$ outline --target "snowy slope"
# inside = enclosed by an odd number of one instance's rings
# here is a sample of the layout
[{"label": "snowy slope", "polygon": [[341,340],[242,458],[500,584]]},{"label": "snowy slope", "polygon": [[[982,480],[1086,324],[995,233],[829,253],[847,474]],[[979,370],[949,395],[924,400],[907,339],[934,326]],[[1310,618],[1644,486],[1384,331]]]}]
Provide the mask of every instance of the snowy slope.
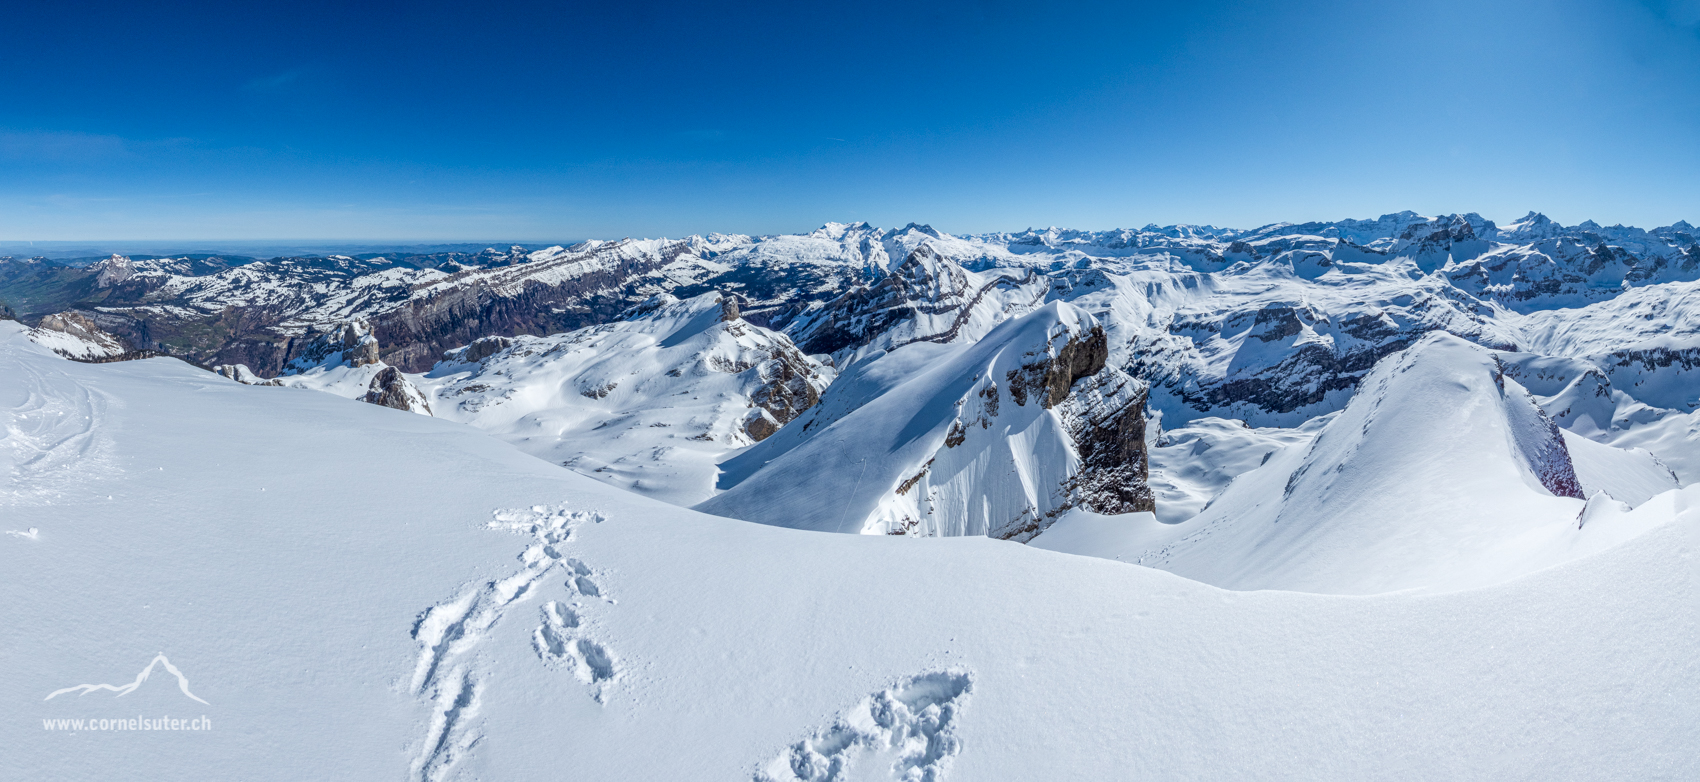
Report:
[{"label": "snowy slope", "polygon": [[[1700,705],[1676,694],[1700,687],[1696,489],[1648,502],[1630,514],[1645,535],[1597,555],[1503,586],[1448,595],[1347,598],[1277,592],[1232,593],[1152,570],[983,539],[918,540],[812,534],[701,515],[615,490],[534,459],[468,427],[321,395],[239,385],[166,359],[96,366],[72,364],[16,339],[16,327],[0,323],[0,412],[7,419],[2,528],[4,562],[0,692],[14,718],[0,724],[8,774],[30,779],[242,778],[739,779],[796,768],[791,759],[850,760],[858,778],[1023,779],[1056,778],[1680,778],[1700,741]],[[208,717],[210,732],[44,731],[37,720],[138,716]],[[162,651],[200,702],[189,700],[162,666],[133,694],[46,695],[81,683],[127,683]]]},{"label": "snowy slope", "polygon": [[75,312],[69,312],[48,316],[42,319],[38,327],[30,330],[29,335],[31,340],[69,358],[84,360],[93,360],[118,356],[126,352],[126,346],[115,336],[106,332],[91,320]]},{"label": "snowy slope", "polygon": [[[379,347],[360,321],[324,337],[270,384],[325,392],[351,399],[379,402],[379,382],[388,378],[408,404],[390,406],[461,422],[498,435],[523,451],[623,488],[686,506],[710,497],[721,459],[768,436],[812,406],[835,375],[833,369],[801,354],[786,337],[742,320],[734,297],[710,292],[682,302],[662,293],[615,322],[548,337],[488,337],[451,352],[429,374],[398,373],[377,358]],[[232,377],[251,377],[244,367],[219,368]]]},{"label": "snowy slope", "polygon": [[786,337],[742,320],[733,301],[716,292],[681,301],[662,294],[622,321],[553,336],[487,340],[453,353],[426,376],[408,376],[428,395],[436,415],[498,434],[525,452],[628,489],[685,506],[710,496],[724,454],[762,440],[812,406],[833,378],[833,370],[801,354]]},{"label": "snowy slope", "polygon": [[[1580,482],[1561,432],[1490,352],[1449,335],[1432,335],[1374,369],[1358,396],[1309,443],[1278,450],[1265,465],[1241,476],[1195,519],[1177,525],[1134,524],[1117,551],[1084,552],[1115,556],[1233,589],[1267,588],[1354,594],[1410,589],[1446,590],[1495,583],[1600,550],[1641,531],[1627,520],[1578,528],[1585,488],[1614,488],[1621,499],[1646,501],[1652,460],[1614,459],[1589,452],[1582,462],[1593,486]],[[1664,489],[1676,487],[1666,473]]]}]

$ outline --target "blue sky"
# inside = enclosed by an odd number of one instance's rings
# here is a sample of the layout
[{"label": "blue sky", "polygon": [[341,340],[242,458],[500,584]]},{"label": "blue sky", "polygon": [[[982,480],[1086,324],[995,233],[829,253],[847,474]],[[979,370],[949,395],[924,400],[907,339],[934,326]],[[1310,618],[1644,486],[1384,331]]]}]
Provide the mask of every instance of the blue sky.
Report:
[{"label": "blue sky", "polygon": [[543,239],[805,231],[828,220],[927,224],[960,233],[1054,225],[1103,228],[1182,222],[1250,226],[1276,221],[1370,217],[1393,211],[1475,211],[1504,222],[1538,209],[1561,221],[1660,225],[1700,215],[1700,0],[1257,3],[857,3],[851,4],[449,3],[402,2],[144,4],[93,2],[10,4],[0,35],[0,240],[199,239]]}]

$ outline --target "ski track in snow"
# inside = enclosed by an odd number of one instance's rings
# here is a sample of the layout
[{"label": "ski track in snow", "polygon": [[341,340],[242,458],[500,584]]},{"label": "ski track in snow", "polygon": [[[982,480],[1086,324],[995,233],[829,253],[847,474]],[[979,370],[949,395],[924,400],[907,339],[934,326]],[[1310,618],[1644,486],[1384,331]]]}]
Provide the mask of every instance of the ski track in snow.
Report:
[{"label": "ski track in snow", "polygon": [[22,403],[6,411],[0,434],[0,458],[9,463],[6,486],[0,493],[0,505],[51,504],[54,499],[65,496],[70,486],[86,478],[112,469],[112,441],[104,426],[109,398],[81,383],[53,382],[28,362],[16,362],[24,392]]},{"label": "ski track in snow", "polygon": [[896,755],[889,768],[889,778],[906,782],[939,782],[962,745],[955,733],[956,719],[972,688],[972,677],[963,670],[948,670],[919,674],[869,696],[829,725],[791,746],[762,766],[754,775],[755,782],[842,782],[849,779],[872,779],[867,768],[852,768]]},{"label": "ski track in snow", "polygon": [[[426,609],[417,620],[412,635],[421,644],[410,686],[412,695],[431,699],[433,711],[427,733],[412,766],[410,779],[439,782],[470,752],[483,735],[474,722],[479,713],[484,672],[474,652],[511,606],[538,592],[545,576],[558,568],[567,572],[564,584],[569,591],[600,602],[606,599],[594,579],[595,573],[581,561],[565,557],[562,550],[577,523],[603,521],[599,513],[566,510],[560,506],[535,506],[524,509],[497,510],[487,528],[532,534],[536,540],[518,557],[523,567],[508,576],[474,585],[453,599]],[[618,675],[617,660],[604,645],[585,632],[580,603],[570,606],[551,600],[542,607],[543,622],[533,633],[534,646],[545,665],[565,667],[591,689],[594,699],[601,704]]]}]

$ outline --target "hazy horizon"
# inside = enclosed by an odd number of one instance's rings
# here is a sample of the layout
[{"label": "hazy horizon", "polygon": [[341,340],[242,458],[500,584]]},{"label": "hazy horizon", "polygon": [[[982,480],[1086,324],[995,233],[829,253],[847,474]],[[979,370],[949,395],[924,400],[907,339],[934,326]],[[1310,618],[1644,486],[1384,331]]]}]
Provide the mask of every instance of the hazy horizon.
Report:
[{"label": "hazy horizon", "polygon": [[[78,258],[107,253],[146,255],[219,253],[236,254],[251,253],[276,255],[314,251],[362,252],[474,252],[488,247],[503,248],[514,245],[530,247],[567,246],[588,240],[649,239],[680,238],[691,235],[744,233],[729,231],[706,231],[693,234],[640,236],[596,236],[565,239],[511,238],[343,238],[137,239],[133,238],[107,239],[0,240],[0,256],[21,254],[51,258]],[[1070,230],[1101,231],[1182,225],[1249,230],[1282,223],[1333,222],[1348,220],[1372,220],[1390,213],[1327,219],[1292,219],[1254,225],[1233,225],[1219,222],[1197,221],[1164,224],[1146,223],[1109,226],[1037,225],[972,232],[951,230],[938,224],[915,220],[887,225],[874,224],[876,228],[895,229],[914,223],[957,236],[1056,228]],[[1481,215],[1501,227],[1523,217],[1530,211],[1537,212],[1570,227],[1593,218],[1570,221],[1560,220],[1541,210],[1526,210],[1510,218]],[[819,223],[807,228],[752,236],[810,233],[829,222],[848,223],[853,221],[838,220]],[[1650,230],[1677,223],[1673,221],[1657,225],[1620,224]],[[1604,226],[1617,225],[1594,220]],[[1440,214],[1467,213],[1461,210]]]}]

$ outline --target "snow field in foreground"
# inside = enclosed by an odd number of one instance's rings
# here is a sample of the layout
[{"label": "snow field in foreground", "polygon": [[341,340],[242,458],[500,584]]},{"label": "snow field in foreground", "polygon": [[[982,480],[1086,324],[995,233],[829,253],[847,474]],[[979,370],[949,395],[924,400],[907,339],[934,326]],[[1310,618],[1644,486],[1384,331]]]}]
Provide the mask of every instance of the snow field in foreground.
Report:
[{"label": "snow field in foreground", "polygon": [[[489,436],[437,420],[329,397],[242,386],[168,360],[80,366],[7,340],[0,344],[0,406],[8,434],[31,420],[30,398],[103,399],[108,452],[60,451],[62,480],[31,496],[0,496],[0,528],[39,530],[37,537],[0,536],[5,667],[0,669],[6,772],[22,779],[244,778],[739,779],[809,774],[847,758],[846,778],[899,778],[916,769],[950,779],[1129,778],[1681,778],[1700,741],[1700,630],[1692,607],[1700,596],[1700,489],[1664,494],[1633,511],[1660,516],[1640,538],[1504,584],[1448,594],[1348,597],[1282,592],[1230,592],[1154,570],[985,539],[910,540],[801,532],[702,515],[621,492],[526,456]],[[135,716],[138,712],[210,717],[213,731],[176,733],[43,731],[42,718]],[[85,682],[127,682],[161,650],[193,682],[194,704],[162,673],[120,701],[103,692],[43,700],[48,693]]]}]

